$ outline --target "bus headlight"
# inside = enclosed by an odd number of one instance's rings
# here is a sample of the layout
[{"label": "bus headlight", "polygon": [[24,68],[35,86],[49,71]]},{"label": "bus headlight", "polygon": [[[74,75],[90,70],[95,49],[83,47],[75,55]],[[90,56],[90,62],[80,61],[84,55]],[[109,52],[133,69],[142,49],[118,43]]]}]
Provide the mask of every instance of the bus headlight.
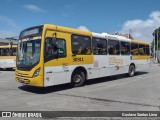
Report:
[{"label": "bus headlight", "polygon": [[33,75],[33,77],[34,77],[38,76],[40,71],[40,67],[37,69],[36,69]]}]

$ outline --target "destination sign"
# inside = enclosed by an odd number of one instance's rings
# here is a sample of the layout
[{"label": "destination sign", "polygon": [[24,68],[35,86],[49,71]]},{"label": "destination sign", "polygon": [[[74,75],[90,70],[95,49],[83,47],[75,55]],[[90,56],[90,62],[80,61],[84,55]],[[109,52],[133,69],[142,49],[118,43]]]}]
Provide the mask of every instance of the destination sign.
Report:
[{"label": "destination sign", "polygon": [[26,36],[35,34],[39,33],[39,28],[36,28],[22,32],[21,36]]},{"label": "destination sign", "polygon": [[27,29],[22,31],[20,35],[20,39],[30,37],[30,36],[34,36],[34,37],[36,36],[40,36],[42,33],[42,28],[44,27],[40,26],[38,27],[29,28]]}]

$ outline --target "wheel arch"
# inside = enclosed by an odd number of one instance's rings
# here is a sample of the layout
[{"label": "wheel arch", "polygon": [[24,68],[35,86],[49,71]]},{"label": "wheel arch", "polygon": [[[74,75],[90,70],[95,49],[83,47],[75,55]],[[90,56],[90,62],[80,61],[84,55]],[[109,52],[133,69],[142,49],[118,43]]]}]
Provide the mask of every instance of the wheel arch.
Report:
[{"label": "wheel arch", "polygon": [[88,77],[88,74],[86,68],[82,66],[77,66],[79,67],[76,67],[73,71],[71,75],[71,79],[73,75],[76,71],[76,70],[80,70],[80,71],[84,72],[86,81]]},{"label": "wheel arch", "polygon": [[132,65],[135,67],[136,70],[136,66],[135,63],[131,63],[129,67]]}]

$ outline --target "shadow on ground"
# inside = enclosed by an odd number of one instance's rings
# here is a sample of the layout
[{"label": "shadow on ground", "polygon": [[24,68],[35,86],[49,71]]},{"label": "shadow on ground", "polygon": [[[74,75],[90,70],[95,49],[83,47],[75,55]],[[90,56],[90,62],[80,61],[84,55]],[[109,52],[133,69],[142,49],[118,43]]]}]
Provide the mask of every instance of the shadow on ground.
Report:
[{"label": "shadow on ground", "polygon": [[[86,85],[90,85],[95,84],[106,82],[117,80],[122,80],[124,78],[128,78],[128,75],[126,74],[122,74],[118,75],[111,76],[100,78],[89,80],[86,82]],[[136,72],[135,76],[139,76],[144,74],[148,74],[148,72]]]},{"label": "shadow on ground", "polygon": [[11,68],[5,68],[7,69],[0,68],[0,71],[15,71],[15,69]]},{"label": "shadow on ground", "polygon": [[[61,84],[63,85],[59,85],[47,87],[36,87],[24,85],[19,87],[18,88],[24,91],[38,94],[45,94],[54,92],[61,91],[69,89],[75,89],[69,84]],[[122,75],[117,75],[106,77],[94,79],[86,81],[85,86],[87,86],[101,83],[106,82],[117,80],[123,80],[123,78],[127,78],[126,75],[127,74],[120,74]],[[139,76],[144,74],[148,74],[148,72],[137,72],[135,76]]]}]

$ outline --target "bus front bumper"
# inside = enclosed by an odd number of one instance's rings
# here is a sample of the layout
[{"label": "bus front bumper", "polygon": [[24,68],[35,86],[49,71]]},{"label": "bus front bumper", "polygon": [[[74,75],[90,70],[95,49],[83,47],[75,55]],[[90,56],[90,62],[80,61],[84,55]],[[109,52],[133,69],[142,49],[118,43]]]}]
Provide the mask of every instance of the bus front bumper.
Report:
[{"label": "bus front bumper", "polygon": [[21,77],[17,75],[16,76],[16,81],[23,84],[33,86],[39,87],[43,87],[43,82],[42,78],[44,78],[42,76],[38,76],[33,78],[29,77]]}]

